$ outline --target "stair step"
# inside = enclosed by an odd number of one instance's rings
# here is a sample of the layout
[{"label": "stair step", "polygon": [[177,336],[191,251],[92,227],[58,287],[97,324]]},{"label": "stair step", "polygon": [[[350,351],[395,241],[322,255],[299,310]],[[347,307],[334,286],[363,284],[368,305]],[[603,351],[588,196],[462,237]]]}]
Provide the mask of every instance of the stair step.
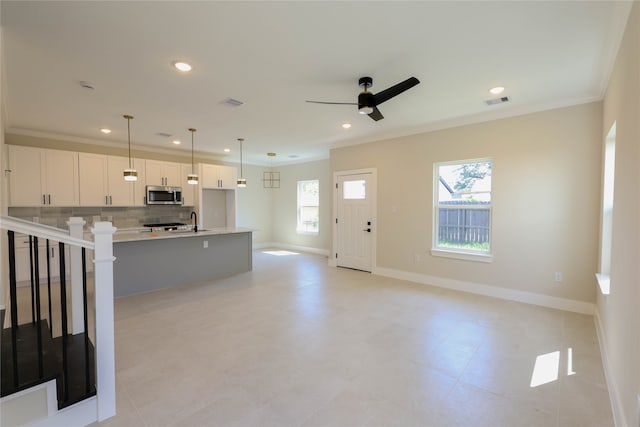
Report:
[{"label": "stair step", "polygon": [[54,345],[48,327],[48,322],[44,319],[40,325],[42,341],[42,375],[39,375],[39,364],[37,338],[37,323],[29,323],[21,325],[16,329],[16,333],[18,361],[17,365],[18,377],[17,386],[15,381],[14,372],[11,329],[2,329],[2,341],[0,381],[0,396],[3,397],[48,381],[57,377],[59,369],[57,365]]},{"label": "stair step", "polygon": [[[17,329],[18,379],[18,386],[14,382],[14,373],[11,328],[2,329],[2,346],[0,371],[1,385],[1,396],[3,397],[51,380],[56,379],[59,409],[69,406],[96,394],[95,383],[95,354],[94,347],[90,340],[88,344],[89,352],[89,382],[88,387],[86,382],[85,333],[67,336],[67,376],[63,376],[63,337],[51,338],[47,321],[43,320],[41,324],[43,356],[42,355],[43,373],[39,376],[37,336],[37,325],[30,323],[20,325]],[[68,390],[65,396],[65,379]]]},{"label": "stair step", "polygon": [[[88,344],[89,352],[89,379],[88,386],[86,380],[85,339],[86,333],[67,336],[67,360],[68,370],[67,374],[68,388],[68,395],[64,396],[64,383],[61,376],[57,382],[57,387],[59,403],[59,409],[69,406],[92,396],[96,395],[95,382],[95,356],[94,347],[90,340]],[[62,372],[62,337],[56,337],[53,341],[56,349],[57,361]]]}]

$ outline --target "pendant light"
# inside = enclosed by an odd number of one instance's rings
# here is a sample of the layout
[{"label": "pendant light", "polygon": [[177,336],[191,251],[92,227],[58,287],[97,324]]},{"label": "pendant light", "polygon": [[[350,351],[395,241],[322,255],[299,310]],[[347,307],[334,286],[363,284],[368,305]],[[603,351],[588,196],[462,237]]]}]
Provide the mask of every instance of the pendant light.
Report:
[{"label": "pendant light", "polygon": [[187,183],[193,185],[197,185],[199,180],[199,178],[197,174],[195,174],[194,167],[194,134],[197,130],[194,128],[190,128],[188,129],[191,133],[191,146],[192,168],[191,174],[188,175],[187,179]]},{"label": "pendant light", "polygon": [[246,186],[246,180],[243,176],[243,172],[242,151],[242,144],[244,140],[243,138],[238,138],[238,140],[240,144],[240,165],[241,169],[240,176],[237,180],[237,186],[241,188],[247,187]]},{"label": "pendant light", "polygon": [[125,169],[123,173],[125,181],[137,181],[137,171],[132,166],[131,150],[130,131],[130,121],[134,117],[130,115],[124,115],[123,118],[127,119],[128,127],[128,142],[129,164],[129,168]]}]

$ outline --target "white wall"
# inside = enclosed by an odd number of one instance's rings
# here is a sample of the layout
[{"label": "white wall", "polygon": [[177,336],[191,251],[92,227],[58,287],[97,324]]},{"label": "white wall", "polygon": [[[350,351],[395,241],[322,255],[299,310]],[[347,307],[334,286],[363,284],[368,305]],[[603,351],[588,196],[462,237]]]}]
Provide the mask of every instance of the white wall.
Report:
[{"label": "white wall", "polygon": [[609,296],[599,295],[597,308],[601,331],[601,344],[605,349],[605,367],[608,371],[609,386],[614,402],[614,409],[617,425],[640,426],[639,412],[640,386],[640,285],[639,281],[640,231],[640,176],[638,163],[640,159],[640,3],[634,2],[604,100],[603,121],[602,144],[611,125],[616,122],[616,150],[615,179],[611,257],[611,287]]},{"label": "white wall", "polygon": [[[331,172],[374,167],[378,170],[377,243],[377,267],[450,280],[487,285],[511,291],[521,291],[589,303],[595,303],[599,211],[602,111],[601,102],[577,106],[360,145],[331,150]],[[492,264],[435,257],[431,255],[433,204],[433,163],[487,157],[493,158]],[[561,284],[554,281],[555,271],[563,272],[564,279]]]},{"label": "white wall", "polygon": [[[244,227],[253,229],[253,245],[267,243],[272,241],[272,190],[263,188],[263,172],[269,168],[259,166],[249,165],[243,165],[244,178],[247,178],[247,187],[243,188],[237,188],[236,192],[237,206],[236,214],[238,227]],[[241,172],[238,167],[238,174]]]},{"label": "white wall", "polygon": [[[332,231],[331,226],[332,179],[328,160],[316,161],[275,168],[272,169],[280,172],[281,184],[280,188],[271,190],[273,201],[273,242],[328,252],[330,248]],[[319,179],[320,213],[319,233],[315,235],[311,234],[300,234],[296,233],[297,217],[297,182],[304,180],[314,180]]]}]

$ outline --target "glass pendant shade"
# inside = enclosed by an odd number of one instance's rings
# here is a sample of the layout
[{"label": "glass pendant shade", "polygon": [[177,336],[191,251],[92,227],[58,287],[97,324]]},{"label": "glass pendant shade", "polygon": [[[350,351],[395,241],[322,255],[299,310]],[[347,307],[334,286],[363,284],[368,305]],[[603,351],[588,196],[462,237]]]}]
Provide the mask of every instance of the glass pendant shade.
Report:
[{"label": "glass pendant shade", "polygon": [[247,186],[245,178],[238,178],[237,181],[237,186],[243,188]]},{"label": "glass pendant shade", "polygon": [[130,182],[137,181],[138,176],[137,174],[137,170],[132,167],[131,149],[130,132],[130,121],[134,117],[130,115],[124,115],[123,118],[127,119],[128,127],[128,147],[129,167],[123,171],[124,180]]},{"label": "glass pendant shade", "polygon": [[126,169],[125,169],[123,173],[125,182],[126,181],[137,181],[137,171],[134,169],[128,168]]},{"label": "glass pendant shade", "polygon": [[187,183],[193,185],[197,185],[199,181],[199,179],[198,175],[194,174],[189,174],[187,178]]}]

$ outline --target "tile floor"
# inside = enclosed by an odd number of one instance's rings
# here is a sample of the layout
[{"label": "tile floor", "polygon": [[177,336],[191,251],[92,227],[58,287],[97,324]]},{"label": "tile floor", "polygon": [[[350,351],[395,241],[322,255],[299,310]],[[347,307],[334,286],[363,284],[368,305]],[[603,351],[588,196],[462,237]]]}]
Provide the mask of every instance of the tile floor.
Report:
[{"label": "tile floor", "polygon": [[100,425],[115,426],[560,426],[613,426],[613,421],[592,317],[440,289],[376,276],[361,272],[327,267],[326,258],[307,254],[280,256],[254,252],[254,271],[220,280],[116,300],[117,416]]}]

